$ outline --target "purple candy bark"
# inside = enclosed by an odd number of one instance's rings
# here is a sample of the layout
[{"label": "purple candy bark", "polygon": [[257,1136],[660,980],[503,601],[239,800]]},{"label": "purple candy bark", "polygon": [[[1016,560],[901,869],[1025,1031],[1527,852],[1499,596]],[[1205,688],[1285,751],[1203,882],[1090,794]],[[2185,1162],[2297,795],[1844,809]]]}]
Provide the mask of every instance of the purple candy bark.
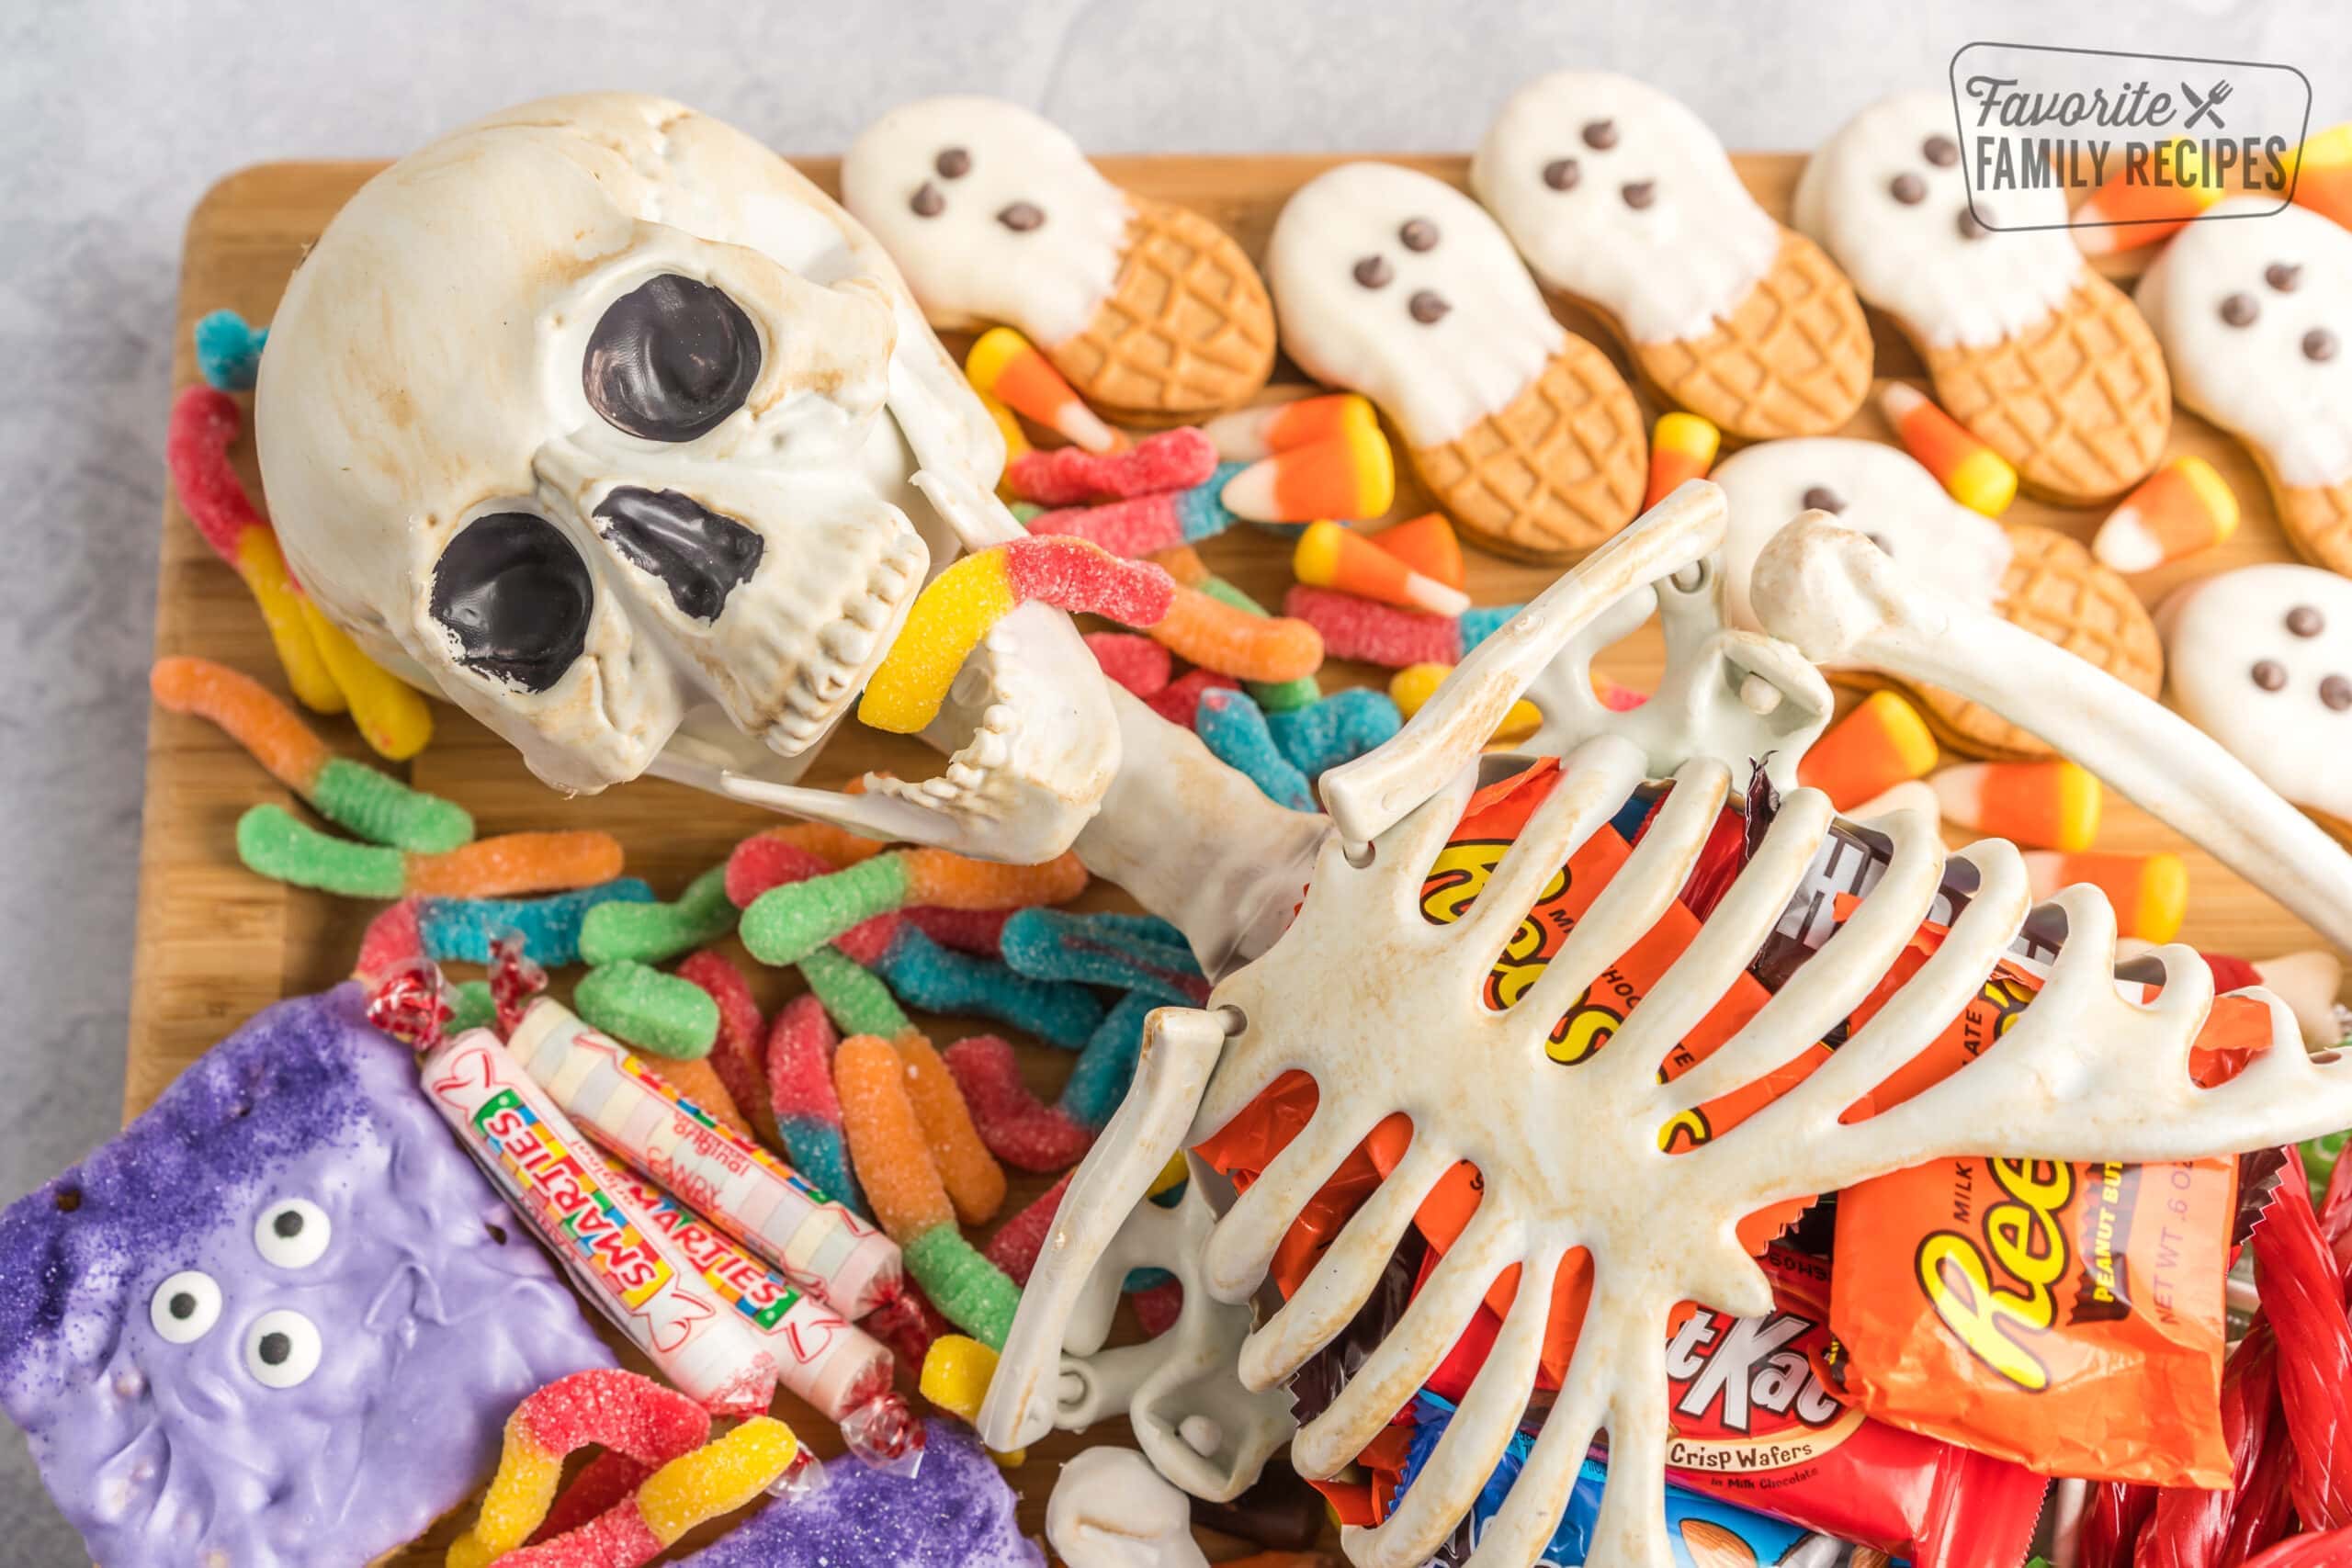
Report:
[{"label": "purple candy bark", "polygon": [[967,1427],[935,1419],[928,1423],[926,1450],[916,1476],[900,1478],[842,1458],[827,1462],[820,1485],[808,1498],[774,1500],[724,1539],[678,1562],[674,1568],[1043,1568],[1046,1560],[1036,1544],[1021,1534],[1015,1517],[1015,1499],[997,1467]]},{"label": "purple candy bark", "polygon": [[197,1062],[114,1141],[0,1215],[0,1405],[26,1430],[50,1493],[107,1568],[339,1568],[369,1562],[463,1502],[495,1466],[503,1419],[522,1396],[560,1375],[615,1362],[549,1260],[458,1147],[418,1089],[412,1054],[366,1024],[358,987],[268,1008]]}]

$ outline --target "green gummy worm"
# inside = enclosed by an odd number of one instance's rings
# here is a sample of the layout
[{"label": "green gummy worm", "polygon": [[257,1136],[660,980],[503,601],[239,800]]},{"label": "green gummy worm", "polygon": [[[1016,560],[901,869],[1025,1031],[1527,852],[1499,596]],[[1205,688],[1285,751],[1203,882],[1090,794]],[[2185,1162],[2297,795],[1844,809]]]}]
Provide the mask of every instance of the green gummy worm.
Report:
[{"label": "green gummy worm", "polygon": [[811,953],[800,961],[800,968],[811,989],[842,1036],[867,1034],[893,1041],[914,1026],[881,979],[829,946]]},{"label": "green gummy worm", "polygon": [[1010,1277],[970,1246],[953,1224],[942,1224],[901,1244],[905,1265],[944,1316],[994,1350],[1002,1350],[1022,1294]]},{"label": "green gummy worm", "polygon": [[629,960],[594,967],[576,986],[573,1000],[578,1014],[593,1027],[640,1049],[672,1059],[691,1060],[708,1055],[716,1041],[719,1020],[717,1000],[691,982]]},{"label": "green gummy worm", "polygon": [[253,807],[240,818],[235,831],[239,859],[254,873],[296,886],[314,888],[346,897],[386,899],[400,897],[405,889],[405,857],[400,850],[348,842],[329,836],[298,820],[281,806],[267,804]]},{"label": "green gummy worm", "polygon": [[470,842],[475,833],[470,815],[453,801],[413,789],[369,765],[345,758],[331,758],[322,768],[307,798],[323,816],[371,842],[421,853],[442,853]]},{"label": "green gummy worm", "polygon": [[726,867],[723,863],[700,874],[673,903],[604,902],[590,908],[583,919],[579,942],[579,957],[593,966],[631,960],[640,964],[657,964],[721,938],[735,927],[740,917],[726,894]]},{"label": "green gummy worm", "polygon": [[909,882],[904,856],[888,852],[831,874],[770,889],[754,900],[742,915],[740,931],[746,947],[761,963],[779,966],[800,963],[812,953],[865,920],[903,907]]}]

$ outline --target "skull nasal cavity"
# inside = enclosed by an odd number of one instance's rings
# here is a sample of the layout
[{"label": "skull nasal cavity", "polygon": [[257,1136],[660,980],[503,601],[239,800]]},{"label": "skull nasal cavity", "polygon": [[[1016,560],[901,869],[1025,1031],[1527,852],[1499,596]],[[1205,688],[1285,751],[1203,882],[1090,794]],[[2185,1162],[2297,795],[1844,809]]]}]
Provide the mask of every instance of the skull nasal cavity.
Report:
[{"label": "skull nasal cavity", "polygon": [[739,522],[711,512],[678,491],[621,487],[613,491],[596,509],[595,515],[605,524],[600,533],[628,559],[663,582],[679,612],[705,622],[716,620],[730,592],[752,576],[763,557],[764,542],[761,536]]},{"label": "skull nasal cavity", "polygon": [[435,566],[430,609],[434,619],[458,638],[460,664],[534,693],[554,686],[582,653],[593,606],[593,586],[586,566],[567,538],[548,522],[526,513],[503,513],[478,517],[458,535]]},{"label": "skull nasal cavity", "polygon": [[612,304],[598,322],[583,357],[582,380],[586,400],[605,421],[627,434],[664,443],[693,440],[713,429],[742,405],[759,374],[763,357],[757,333],[746,313],[725,294],[707,285],[675,275],[662,275],[644,283]]}]

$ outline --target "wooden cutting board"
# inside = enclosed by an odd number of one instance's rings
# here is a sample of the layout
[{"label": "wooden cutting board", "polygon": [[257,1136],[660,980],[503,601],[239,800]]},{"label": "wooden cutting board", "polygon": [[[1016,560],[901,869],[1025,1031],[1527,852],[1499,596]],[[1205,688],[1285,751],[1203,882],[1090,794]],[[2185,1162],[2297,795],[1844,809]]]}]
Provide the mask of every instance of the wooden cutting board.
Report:
[{"label": "wooden cutting board", "polygon": [[[266,1003],[330,986],[347,975],[371,907],[279,886],[246,873],[233,857],[233,823],[254,802],[291,803],[288,795],[221,733],[200,720],[157,712],[152,719],[124,1113],[136,1114],[196,1056]],[[653,779],[569,801],[537,784],[505,745],[450,705],[435,705],[436,739],[406,771],[413,784],[462,801],[486,834],[532,828],[604,828],[622,839],[630,868],[667,897],[773,817]],[[175,388],[196,378],[190,328],[198,316],[223,306],[266,323],[291,268],[338,208],[380,164],[286,163],[259,165],[226,177],[199,202],[187,228],[174,363]],[[282,689],[283,681],[246,592],[167,498],[159,577],[156,653],[215,657]],[[1125,157],[1100,161],[1112,180],[1139,194],[1195,207],[1227,227],[1256,255],[1288,193],[1338,158],[1285,155]],[[2256,958],[2320,944],[2314,933],[2268,898],[2132,807],[2111,799],[2101,847],[2143,852],[2171,848],[2188,857],[2196,901],[2183,937],[2204,947]],[[2260,477],[2240,446],[2191,414],[2177,413],[2170,448],[2211,458],[2245,502],[2245,524],[2225,547],[2139,581],[2151,603],[2180,580],[2257,561],[2290,558]],[[910,739],[876,735],[848,724],[807,782],[831,786],[871,769],[935,773],[939,759]],[[1270,605],[1291,581],[1284,544],[1244,527],[1204,547],[1211,566]],[[1481,604],[1521,601],[1538,592],[1552,574],[1471,550],[1469,589]],[[1803,161],[1797,154],[1747,154],[1735,161],[1763,205],[1783,218]],[[1011,1476],[1023,1496],[1023,1524],[1036,1531],[1057,1464],[1080,1439],[1058,1434]],[[1602,662],[1615,679],[1646,690],[1661,664],[1656,633],[1647,629]],[[2009,518],[2047,525],[2087,540],[2101,516],[2019,499]],[[1070,1056],[1023,1045],[1023,1071],[1041,1095],[1057,1093]],[[1918,358],[1884,321],[1876,321],[1880,375],[1918,377]],[[1397,160],[1461,186],[1468,164],[1463,157],[1409,157]],[[1335,664],[1325,671],[1326,688],[1385,680],[1379,671]],[[746,962],[770,1008],[797,982]],[[317,721],[339,750],[366,755],[347,719]],[[1429,498],[1401,473],[1396,519],[1429,510]],[[837,188],[834,159],[796,160],[828,191]],[[989,1026],[977,1020],[939,1020],[942,1043]],[[1849,434],[1888,438],[1874,411],[1863,412]],[[1594,322],[1564,307],[1569,326],[1608,344]],[[1047,1183],[1017,1180],[1008,1214]],[[237,454],[249,485],[259,487],[249,440]],[[1127,1440],[1123,1423],[1096,1428],[1091,1440]],[[2136,272],[2143,253],[2114,259],[2116,276]],[[1204,1535],[1215,1557],[1233,1554],[1238,1543]],[[393,1562],[438,1562],[422,1544]],[[805,1417],[795,1425],[823,1440],[823,1424]],[[1089,902],[1115,902],[1113,890],[1096,889]],[[1277,378],[1301,379],[1285,362]]]}]

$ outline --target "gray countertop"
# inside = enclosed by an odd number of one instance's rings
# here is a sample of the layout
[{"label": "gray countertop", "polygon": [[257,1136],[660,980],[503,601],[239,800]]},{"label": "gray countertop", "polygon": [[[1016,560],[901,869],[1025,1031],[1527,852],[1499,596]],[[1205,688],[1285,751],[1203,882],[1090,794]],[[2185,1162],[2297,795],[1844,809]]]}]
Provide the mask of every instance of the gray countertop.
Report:
[{"label": "gray countertop", "polygon": [[[649,4],[642,0],[427,0],[373,6],[148,3],[11,6],[0,17],[0,359],[25,383],[0,430],[0,474],[23,547],[0,593],[0,855],[16,895],[0,907],[0,993],[25,1012],[0,1040],[0,1201],[27,1190],[109,1134],[117,1122],[131,950],[161,464],[177,252],[186,215],[209,184],[236,166],[276,158],[389,155],[503,104],[560,91],[617,85],[667,93],[731,120],[786,152],[834,152],[882,107],[945,90],[998,94],[1040,108],[1095,151],[1449,150],[1472,146],[1503,94],[1535,70],[1568,62],[1630,72],[1681,96],[1736,148],[1804,149],[1883,92],[1939,82],[1957,46],[1983,38],[2297,62],[2314,81],[2317,125],[2352,111],[2352,14],[2328,0],[2102,0],[2064,8],[2029,0],[1957,6],[1671,0],[1603,6],[1530,0],[1198,0],[929,4]],[[74,1537],[37,1492],[20,1440],[0,1438],[0,1538],[18,1564],[81,1562]]]}]

